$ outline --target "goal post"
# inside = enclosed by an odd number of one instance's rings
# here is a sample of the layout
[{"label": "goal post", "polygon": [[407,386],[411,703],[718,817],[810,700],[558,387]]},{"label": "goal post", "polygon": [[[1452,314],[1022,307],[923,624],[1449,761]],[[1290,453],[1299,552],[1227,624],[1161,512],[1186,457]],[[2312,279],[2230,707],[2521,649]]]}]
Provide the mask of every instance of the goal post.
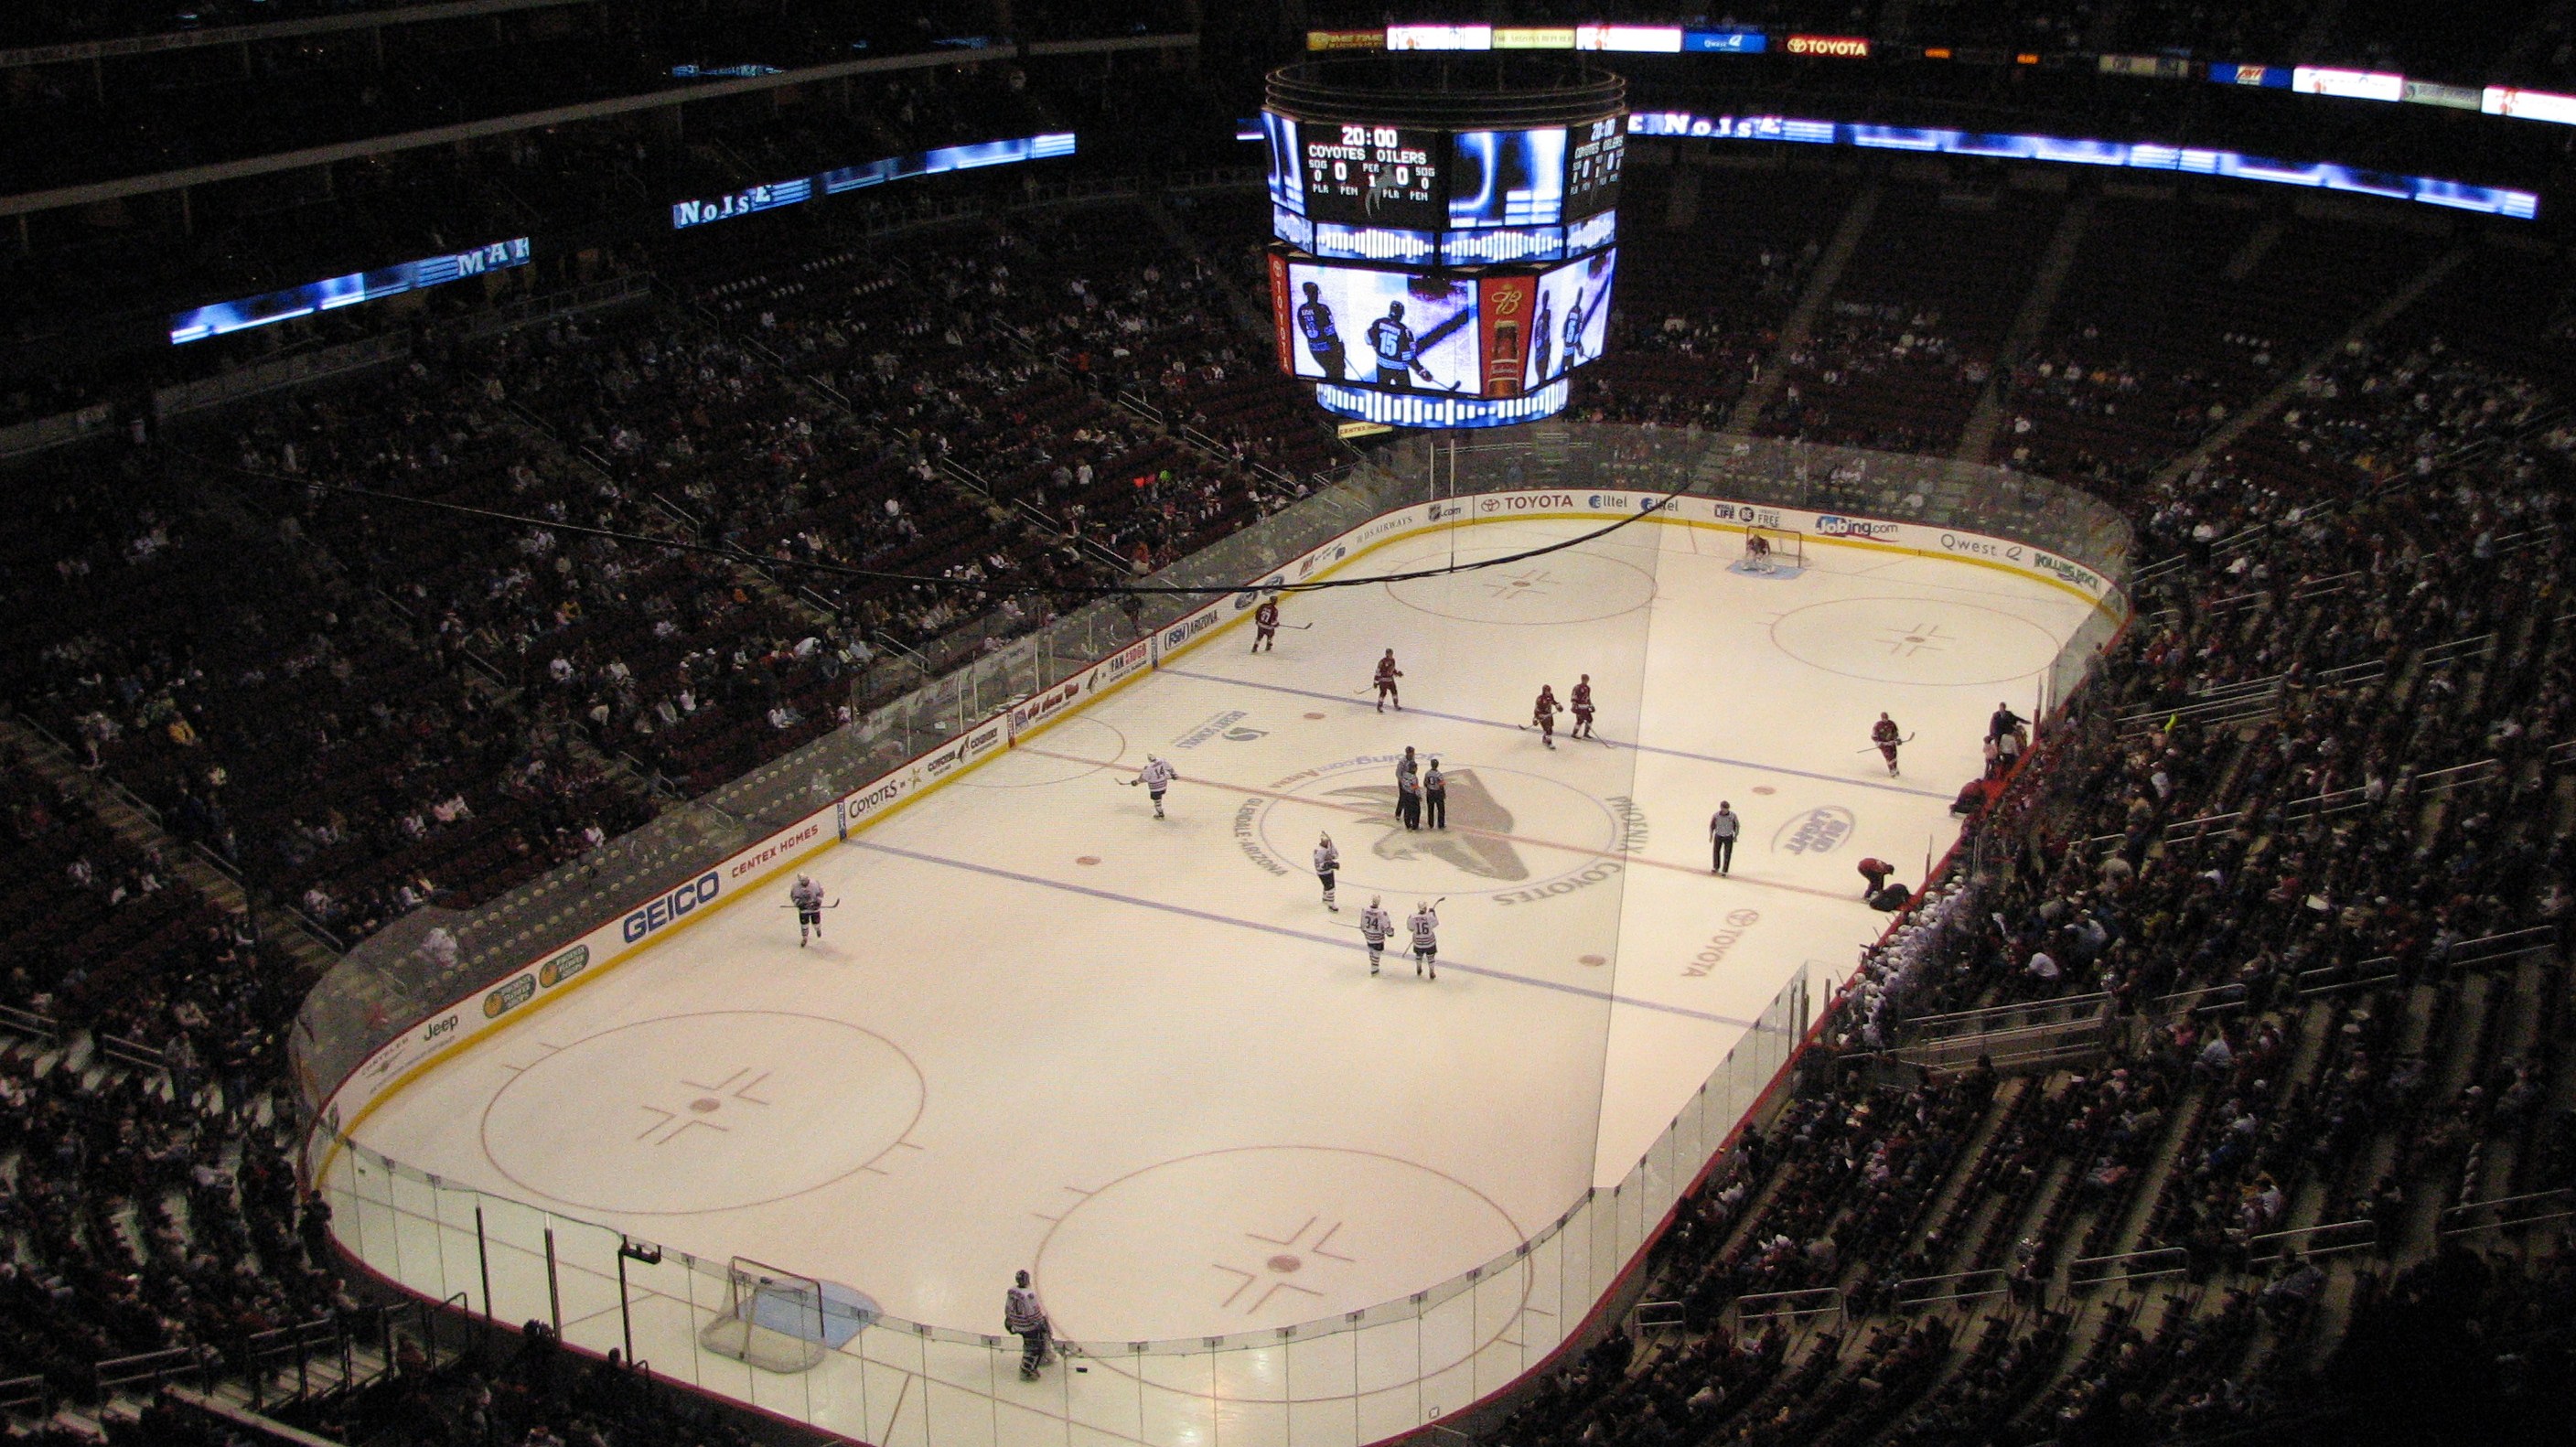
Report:
[{"label": "goal post", "polygon": [[1749,566],[1767,565],[1772,568],[1786,570],[1804,570],[1803,544],[1804,533],[1794,530],[1757,526],[1746,529],[1743,561]]},{"label": "goal post", "polygon": [[828,1353],[846,1344],[881,1314],[877,1306],[864,1293],[737,1255],[726,1266],[726,1300],[720,1313],[699,1330],[698,1341],[703,1348],[774,1374],[805,1372],[820,1364]]}]

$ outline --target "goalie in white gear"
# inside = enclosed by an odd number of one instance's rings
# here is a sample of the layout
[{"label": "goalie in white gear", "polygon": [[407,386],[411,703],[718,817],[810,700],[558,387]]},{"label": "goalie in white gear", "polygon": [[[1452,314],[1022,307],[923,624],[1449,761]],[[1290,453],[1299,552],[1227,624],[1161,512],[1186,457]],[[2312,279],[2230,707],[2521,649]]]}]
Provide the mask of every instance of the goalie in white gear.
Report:
[{"label": "goalie in white gear", "polygon": [[1148,762],[1134,779],[1129,782],[1131,787],[1140,784],[1147,787],[1153,804],[1155,817],[1164,819],[1163,799],[1170,783],[1178,777],[1171,765],[1149,753]]},{"label": "goalie in white gear", "polygon": [[1340,853],[1326,832],[1321,835],[1313,854],[1314,869],[1321,883],[1323,901],[1329,912],[1338,912],[1335,888],[1335,879]]},{"label": "goalie in white gear", "polygon": [[1371,975],[1380,973],[1383,948],[1395,929],[1393,918],[1382,906],[1382,897],[1373,896],[1370,904],[1362,911],[1360,927],[1369,955]]},{"label": "goalie in white gear", "polygon": [[821,913],[825,905],[825,890],[807,875],[799,874],[790,889],[790,898],[797,912],[801,949],[807,945],[809,938],[820,938],[822,931]]}]

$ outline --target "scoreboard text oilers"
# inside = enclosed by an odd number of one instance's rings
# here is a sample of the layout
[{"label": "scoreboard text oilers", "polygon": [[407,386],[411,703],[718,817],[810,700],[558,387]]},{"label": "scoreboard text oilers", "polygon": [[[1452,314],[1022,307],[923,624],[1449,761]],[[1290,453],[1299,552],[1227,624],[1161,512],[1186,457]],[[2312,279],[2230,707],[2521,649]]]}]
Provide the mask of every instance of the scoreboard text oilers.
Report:
[{"label": "scoreboard text oilers", "polygon": [[1606,343],[1616,256],[1616,198],[1625,137],[1624,82],[1580,65],[1549,71],[1527,64],[1453,74],[1450,59],[1417,58],[1308,62],[1272,74],[1264,116],[1275,239],[1269,260],[1278,363],[1285,373],[1317,383],[1318,404],[1345,416],[1424,427],[1490,426],[1547,416],[1566,405],[1569,372],[1601,356]]},{"label": "scoreboard text oilers", "polygon": [[1308,214],[1407,229],[1438,225],[1442,190],[1433,148],[1440,138],[1434,133],[1383,126],[1347,124],[1330,128],[1335,134],[1308,133],[1304,138],[1303,157]]}]

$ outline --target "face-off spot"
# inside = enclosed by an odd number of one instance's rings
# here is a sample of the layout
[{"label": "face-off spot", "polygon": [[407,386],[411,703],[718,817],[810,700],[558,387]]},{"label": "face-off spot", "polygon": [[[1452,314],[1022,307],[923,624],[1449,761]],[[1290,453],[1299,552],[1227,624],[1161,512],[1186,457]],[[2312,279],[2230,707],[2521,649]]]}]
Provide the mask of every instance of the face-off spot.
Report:
[{"label": "face-off spot", "polygon": [[1319,712],[1307,712],[1302,715],[1304,719],[1312,721],[1319,721],[1328,717],[1325,713]]},{"label": "face-off spot", "polygon": [[[1058,1329],[1073,1339],[1149,1340],[1284,1327],[1376,1305],[1504,1255],[1526,1234],[1499,1206],[1473,1187],[1431,1168],[1376,1152],[1316,1146],[1250,1146],[1185,1155],[1138,1170],[1084,1197],[1051,1226],[1035,1261]],[[1349,1388],[1325,1376],[1310,1388],[1301,1373],[1296,1395],[1338,1396]],[[1476,1347],[1462,1336],[1439,1349],[1463,1361]],[[1436,1223],[1437,1250],[1426,1258],[1424,1226]],[[1481,1326],[1500,1332],[1513,1315],[1503,1311]]]},{"label": "face-off spot", "polygon": [[1077,857],[1075,861],[1079,866],[1088,867],[1098,866],[1102,861],[1100,857],[1095,855],[1085,855]]},{"label": "face-off spot", "polygon": [[1600,968],[1607,965],[1608,961],[1606,956],[1599,954],[1586,954],[1579,957],[1578,963],[1587,968]]},{"label": "face-off spot", "polygon": [[[1476,623],[1527,624],[1572,624],[1593,622],[1635,612],[1649,605],[1657,595],[1654,575],[1620,558],[1577,551],[1565,551],[1477,570],[1384,584],[1389,595],[1409,607],[1441,617]],[[1461,548],[1457,555],[1459,563],[1509,556],[1511,549]]]},{"label": "face-off spot", "polygon": [[2049,665],[2059,651],[2058,639],[2035,622],[1995,608],[1942,598],[1881,596],[1831,600],[1787,611],[1769,629],[1775,645],[1801,663],[1835,675],[1885,682],[1946,686],[1979,686],[2022,679]]},{"label": "face-off spot", "polygon": [[535,1199],[592,1211],[677,1215],[738,1209],[785,1199],[850,1176],[894,1148],[918,1119],[924,1097],[923,1079],[909,1058],[883,1037],[842,1021],[785,1012],[741,1010],[667,1016],[599,1032],[556,1049],[512,1076],[486,1106],[480,1130],[484,1154],[509,1182]]}]

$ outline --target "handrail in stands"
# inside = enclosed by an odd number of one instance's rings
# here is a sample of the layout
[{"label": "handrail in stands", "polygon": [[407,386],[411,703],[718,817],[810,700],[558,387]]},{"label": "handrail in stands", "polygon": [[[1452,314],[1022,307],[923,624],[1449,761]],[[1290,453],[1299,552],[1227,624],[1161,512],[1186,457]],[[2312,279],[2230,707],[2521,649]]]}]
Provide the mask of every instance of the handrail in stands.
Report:
[{"label": "handrail in stands", "polygon": [[[2436,1233],[2444,1238],[2496,1230],[2508,1230],[2565,1218],[2576,1214],[2576,1189],[2555,1188],[2550,1190],[2465,1203],[2445,1208],[2438,1219]],[[2469,1224],[2453,1224],[2456,1219],[2463,1219],[2481,1212],[2536,1206],[2541,1203],[2553,1203],[2560,1209],[2529,1212],[2517,1210],[2509,1217]]]},{"label": "handrail in stands", "polygon": [[2179,1274],[2188,1268],[2188,1254],[2180,1247],[2154,1247],[2123,1253],[2078,1259],[2068,1264],[2068,1286],[2070,1290],[2114,1283],[2134,1284]]}]

